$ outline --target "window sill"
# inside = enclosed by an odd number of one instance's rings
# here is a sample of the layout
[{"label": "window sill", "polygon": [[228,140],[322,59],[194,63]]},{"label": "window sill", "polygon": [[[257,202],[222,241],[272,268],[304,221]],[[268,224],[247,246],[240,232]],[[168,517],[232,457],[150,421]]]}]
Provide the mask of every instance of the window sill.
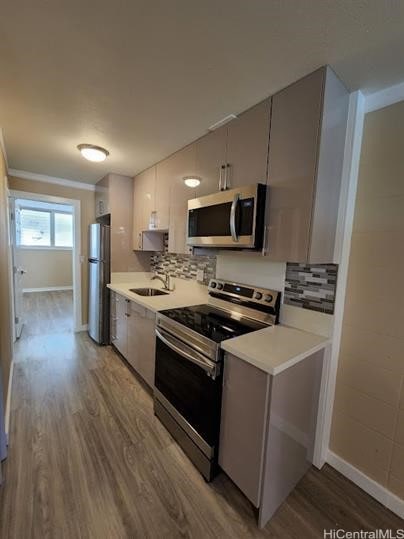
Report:
[{"label": "window sill", "polygon": [[73,247],[67,247],[47,246],[35,246],[17,245],[16,247],[19,249],[23,250],[48,251],[73,251]]}]

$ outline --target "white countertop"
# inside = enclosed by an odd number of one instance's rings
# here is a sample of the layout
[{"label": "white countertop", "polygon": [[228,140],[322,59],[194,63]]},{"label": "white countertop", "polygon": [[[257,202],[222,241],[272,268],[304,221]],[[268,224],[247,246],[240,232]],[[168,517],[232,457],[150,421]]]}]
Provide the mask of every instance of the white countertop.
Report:
[{"label": "white countertop", "polygon": [[154,312],[156,312],[167,309],[207,303],[208,299],[208,291],[207,286],[202,285],[194,281],[190,281],[174,278],[175,290],[165,295],[153,296],[154,297],[142,296],[129,291],[130,288],[152,288],[163,289],[163,285],[161,281],[157,280],[151,280],[152,274],[142,273],[133,273],[128,275],[125,282],[125,276],[120,273],[117,280],[113,273],[112,278],[112,283],[106,286],[112,290],[130,300]]},{"label": "white countertop", "polygon": [[[330,344],[329,338],[283,325],[277,325],[221,342],[221,348],[271,375],[276,375]],[[130,288],[139,288],[148,287],[162,289],[164,284],[158,280],[151,280],[152,273],[112,274],[112,283],[108,285],[110,289],[121,295],[154,312],[175,308],[207,303],[209,296],[207,287],[196,282],[174,278],[175,290],[166,295],[162,295],[153,297],[141,296],[129,291]]]},{"label": "white countertop", "polygon": [[329,338],[282,325],[278,325],[260,330],[238,337],[224,341],[221,345],[222,349],[266,372],[272,375],[276,375],[330,344]]}]

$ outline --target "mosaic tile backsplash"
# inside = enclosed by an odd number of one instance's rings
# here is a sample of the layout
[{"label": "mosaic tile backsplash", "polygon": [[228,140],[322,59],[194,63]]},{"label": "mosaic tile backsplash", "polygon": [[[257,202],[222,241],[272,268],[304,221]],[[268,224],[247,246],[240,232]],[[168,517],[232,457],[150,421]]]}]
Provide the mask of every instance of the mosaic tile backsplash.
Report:
[{"label": "mosaic tile backsplash", "polygon": [[338,265],[332,264],[322,264],[310,265],[295,263],[287,263],[284,297],[284,303],[294,306],[330,314],[334,314],[335,297]]},{"label": "mosaic tile backsplash", "polygon": [[204,270],[204,275],[203,284],[208,284],[210,279],[216,276],[216,256],[195,256],[183,254],[176,254],[164,252],[151,255],[151,271],[159,273],[168,273],[172,276],[190,280],[196,280],[197,276],[197,270]]}]

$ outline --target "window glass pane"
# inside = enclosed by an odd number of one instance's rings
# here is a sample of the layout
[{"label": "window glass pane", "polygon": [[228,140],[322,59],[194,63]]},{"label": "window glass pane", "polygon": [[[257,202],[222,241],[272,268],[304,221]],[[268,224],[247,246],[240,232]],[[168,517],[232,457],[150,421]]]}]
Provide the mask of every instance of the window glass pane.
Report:
[{"label": "window glass pane", "polygon": [[55,224],[55,246],[62,247],[73,247],[73,220],[71,214],[56,213],[54,214]]},{"label": "window glass pane", "polygon": [[26,246],[51,246],[51,230],[50,219],[51,215],[50,212],[27,209],[21,209],[20,216],[20,244]]}]

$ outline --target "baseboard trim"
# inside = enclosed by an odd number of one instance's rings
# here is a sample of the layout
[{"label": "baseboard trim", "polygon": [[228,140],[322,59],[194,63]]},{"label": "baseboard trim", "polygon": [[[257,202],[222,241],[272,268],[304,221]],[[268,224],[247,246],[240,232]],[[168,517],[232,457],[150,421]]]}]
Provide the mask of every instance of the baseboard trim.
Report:
[{"label": "baseboard trim", "polygon": [[75,329],[75,332],[80,332],[87,331],[88,329],[88,324],[83,324],[85,325],[82,325]]},{"label": "baseboard trim", "polygon": [[73,286],[54,286],[56,287],[51,287],[31,288],[25,288],[23,289],[23,293],[45,292],[56,291],[68,291],[73,290]]},{"label": "baseboard trim", "polygon": [[341,473],[387,508],[400,517],[404,519],[404,500],[395,495],[390,491],[372,479],[355,467],[331,451],[328,451],[327,458],[327,463]]},{"label": "baseboard trim", "polygon": [[14,358],[11,362],[10,367],[8,384],[7,393],[6,403],[5,416],[5,431],[7,439],[7,443],[9,443],[10,422],[11,414],[11,401],[12,387],[14,367]]}]

